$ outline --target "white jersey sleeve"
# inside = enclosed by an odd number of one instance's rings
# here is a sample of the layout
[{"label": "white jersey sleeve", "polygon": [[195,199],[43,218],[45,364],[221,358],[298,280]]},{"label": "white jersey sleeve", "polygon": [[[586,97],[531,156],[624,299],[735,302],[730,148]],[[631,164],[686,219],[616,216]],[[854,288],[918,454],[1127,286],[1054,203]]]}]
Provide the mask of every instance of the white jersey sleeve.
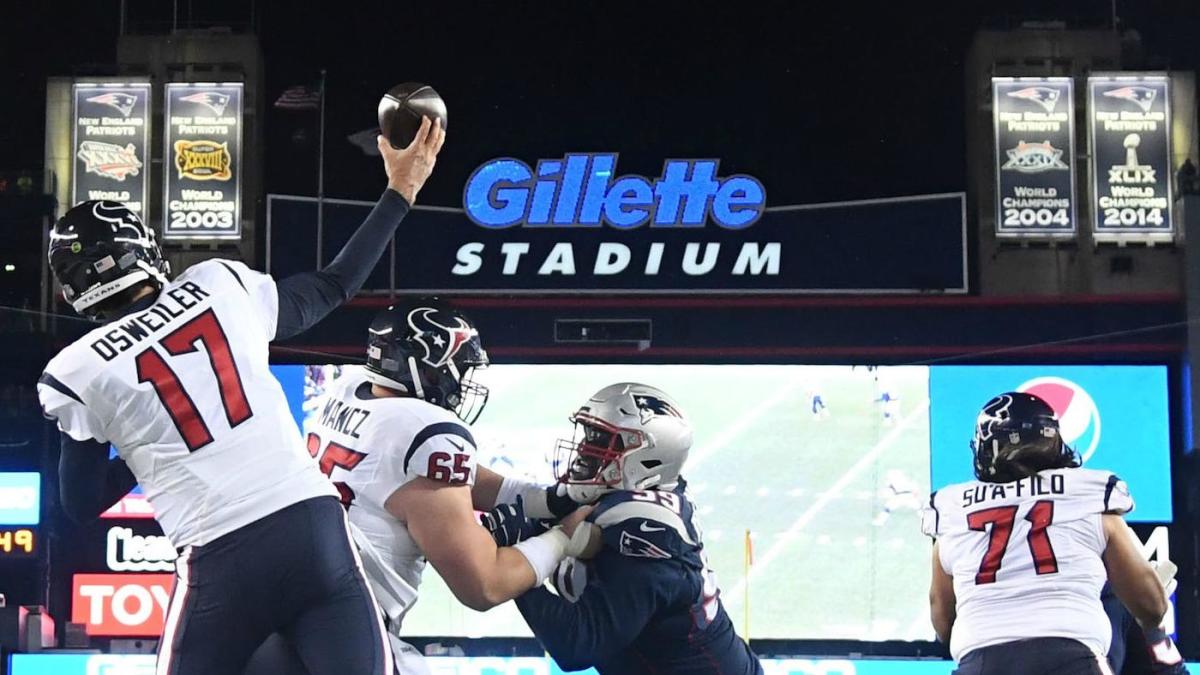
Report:
[{"label": "white jersey sleeve", "polygon": [[87,387],[87,375],[62,362],[66,359],[57,358],[52,360],[38,381],[37,390],[43,413],[47,418],[55,420],[60,431],[79,441],[94,440],[101,442],[108,442],[108,434],[102,421],[83,401],[79,393]]},{"label": "white jersey sleeve", "polygon": [[252,316],[266,333],[268,341],[274,340],[277,328],[279,304],[277,287],[274,279],[269,275],[252,269],[240,261],[219,259],[213,259],[212,264],[219,264],[226,268],[247,293],[252,309]]},{"label": "white jersey sleeve", "polygon": [[938,539],[939,560],[944,570],[953,577],[957,612],[950,648],[956,660],[977,648],[1038,637],[1060,637],[1078,640],[1105,654],[1112,632],[1098,597],[1107,578],[1102,556],[1108,544],[1101,519],[1106,514],[1123,514],[1133,509],[1133,500],[1125,483],[1110,472],[1076,468],[1044,471],[1016,482],[1000,484],[975,481],[948,486],[934,493],[922,515],[923,532]]}]

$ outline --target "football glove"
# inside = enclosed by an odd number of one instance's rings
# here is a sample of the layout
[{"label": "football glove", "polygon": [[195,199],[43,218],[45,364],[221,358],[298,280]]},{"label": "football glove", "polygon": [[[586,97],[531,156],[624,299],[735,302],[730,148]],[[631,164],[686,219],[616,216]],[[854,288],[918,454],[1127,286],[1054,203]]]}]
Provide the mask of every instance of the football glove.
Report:
[{"label": "football glove", "polygon": [[1162,628],[1157,628],[1144,631],[1147,646],[1150,653],[1151,670],[1153,673],[1174,674],[1187,672],[1183,664],[1183,659],[1172,639]]},{"label": "football glove", "polygon": [[539,534],[545,529],[535,522],[527,518],[524,511],[522,498],[518,497],[515,503],[499,505],[491,510],[482,514],[480,518],[481,525],[487,529],[498,546],[502,547],[515,545],[519,542]]}]

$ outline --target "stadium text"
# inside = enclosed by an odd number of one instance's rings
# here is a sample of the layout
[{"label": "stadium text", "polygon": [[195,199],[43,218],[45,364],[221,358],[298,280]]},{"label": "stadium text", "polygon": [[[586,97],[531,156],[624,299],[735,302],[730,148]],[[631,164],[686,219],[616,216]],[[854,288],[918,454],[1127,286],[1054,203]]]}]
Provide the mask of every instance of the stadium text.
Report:
[{"label": "stadium text", "polygon": [[483,227],[500,229],[518,225],[526,227],[598,227],[605,224],[618,229],[632,229],[648,224],[652,227],[703,227],[709,218],[724,229],[744,229],[758,220],[765,207],[765,188],[757,179],[743,175],[717,178],[718,159],[666,160],[661,177],[652,180],[638,175],[615,176],[617,154],[568,154],[562,159],[540,159],[535,170],[520,160],[509,158],[492,159],[475,170],[464,189],[464,208],[470,220]]},{"label": "stadium text", "polygon": [[[567,242],[557,242],[549,250],[536,254],[537,276],[586,274],[589,270],[594,276],[609,276],[621,274],[631,269],[640,269],[645,276],[656,276],[663,267],[667,246],[664,242],[651,242],[643,251],[639,251],[636,263],[630,246],[615,242],[604,242],[600,244],[593,259],[586,260],[580,273],[574,244]],[[731,256],[721,243],[713,242],[703,243],[691,242],[684,245],[681,257],[675,251],[668,263],[690,277],[708,275],[719,267],[727,270],[734,276],[751,275],[779,275],[782,255],[781,243],[744,242],[736,250],[736,256]],[[497,251],[487,252],[484,242],[468,242],[458,248],[455,263],[451,271],[454,275],[465,276],[476,274],[483,266],[485,254],[497,258]],[[506,276],[518,274],[525,256],[531,253],[531,244],[527,242],[506,242],[498,246],[498,257],[503,259],[501,273]]]}]

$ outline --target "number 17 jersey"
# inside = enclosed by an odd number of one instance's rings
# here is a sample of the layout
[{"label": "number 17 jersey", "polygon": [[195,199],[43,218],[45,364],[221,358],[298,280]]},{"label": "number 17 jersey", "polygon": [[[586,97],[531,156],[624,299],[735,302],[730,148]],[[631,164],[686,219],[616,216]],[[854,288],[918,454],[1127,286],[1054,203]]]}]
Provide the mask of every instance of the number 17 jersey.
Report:
[{"label": "number 17 jersey", "polygon": [[1104,513],[1126,514],[1135,506],[1125,483],[1110,472],[1076,468],[1043,471],[1019,481],[1000,484],[975,481],[951,485],[934,492],[923,514],[923,532],[937,539],[941,568],[953,577],[957,614],[951,635],[950,653],[957,661],[974,649],[1025,639],[1054,637],[1075,639],[1099,654],[1107,654],[1112,630],[1099,598],[1107,576],[1102,557],[1107,545],[1102,519]]},{"label": "number 17 jersey", "polygon": [[336,493],[309,456],[280,385],[269,370],[268,351],[276,329],[279,296],[273,279],[234,261],[212,259],[193,266],[163,288],[152,306],[98,327],[61,351],[47,366],[37,386],[45,415],[56,420],[61,431],[76,439],[111,443],[136,477],[173,546],[201,545],[302,500]]}]

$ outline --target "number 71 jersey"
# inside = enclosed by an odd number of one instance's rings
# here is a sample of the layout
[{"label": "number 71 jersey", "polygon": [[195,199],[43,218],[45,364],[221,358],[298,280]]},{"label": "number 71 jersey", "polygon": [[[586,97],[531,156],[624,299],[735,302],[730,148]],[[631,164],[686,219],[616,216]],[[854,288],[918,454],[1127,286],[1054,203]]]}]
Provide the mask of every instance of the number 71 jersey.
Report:
[{"label": "number 71 jersey", "polygon": [[1110,472],[1077,468],[1047,470],[1018,481],[1000,484],[975,481],[947,486],[932,494],[922,518],[924,533],[937,538],[941,568],[953,577],[957,612],[949,649],[956,660],[977,648],[1030,638],[1058,637],[1079,640],[1100,654],[1107,653],[1112,631],[1099,599],[1107,576],[1102,557],[1107,544],[1102,522],[1103,513],[1125,514],[1134,508],[1126,483]]},{"label": "number 71 jersey", "polygon": [[235,261],[213,259],[194,265],[164,287],[151,307],[123,316],[84,335],[51,359],[38,383],[39,398],[46,416],[56,420],[60,430],[75,439],[111,443],[136,477],[154,509],[158,521],[174,546],[201,545],[297,502],[314,497],[336,494],[308,455],[280,385],[269,370],[268,351],[276,331],[278,296],[274,280]]}]

